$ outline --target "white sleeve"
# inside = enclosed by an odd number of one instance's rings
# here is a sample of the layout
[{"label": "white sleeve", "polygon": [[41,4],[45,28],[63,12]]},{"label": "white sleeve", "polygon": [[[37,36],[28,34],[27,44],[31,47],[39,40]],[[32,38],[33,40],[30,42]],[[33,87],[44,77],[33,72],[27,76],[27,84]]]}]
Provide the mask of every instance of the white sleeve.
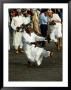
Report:
[{"label": "white sleeve", "polygon": [[61,22],[61,19],[57,13],[55,17],[57,18],[55,19]]},{"label": "white sleeve", "polygon": [[14,17],[12,19],[11,26],[13,30],[16,30],[16,27]]},{"label": "white sleeve", "polygon": [[46,41],[44,37],[39,36],[35,34],[35,37],[36,41]]},{"label": "white sleeve", "polygon": [[28,23],[32,22],[31,21],[30,15],[28,18]]}]

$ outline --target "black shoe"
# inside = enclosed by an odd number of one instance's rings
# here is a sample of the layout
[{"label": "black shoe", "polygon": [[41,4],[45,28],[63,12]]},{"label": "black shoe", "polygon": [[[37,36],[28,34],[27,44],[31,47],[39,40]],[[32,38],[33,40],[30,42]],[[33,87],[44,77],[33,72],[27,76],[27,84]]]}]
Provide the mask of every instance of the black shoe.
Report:
[{"label": "black shoe", "polygon": [[29,66],[31,63],[29,60],[28,62]]}]

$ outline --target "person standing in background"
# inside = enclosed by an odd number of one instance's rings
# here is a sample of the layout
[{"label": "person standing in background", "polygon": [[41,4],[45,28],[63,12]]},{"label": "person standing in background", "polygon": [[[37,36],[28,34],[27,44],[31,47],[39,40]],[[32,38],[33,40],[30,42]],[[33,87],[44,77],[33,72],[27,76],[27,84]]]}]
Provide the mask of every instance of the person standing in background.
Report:
[{"label": "person standing in background", "polygon": [[38,10],[33,10],[32,23],[33,21],[33,29],[36,34],[38,35],[42,34],[40,32],[39,20],[39,17],[37,11]]},{"label": "person standing in background", "polygon": [[[41,11],[40,18],[40,23],[41,35],[47,39],[47,33],[48,27],[48,23],[47,10],[46,9],[42,9]],[[44,46],[44,43],[42,43],[42,46]]]},{"label": "person standing in background", "polygon": [[48,23],[47,10],[42,9],[41,11],[40,18],[40,27],[42,36],[46,38],[47,36]]},{"label": "person standing in background", "polygon": [[54,11],[51,10],[46,11],[48,12],[48,15],[49,27],[51,31],[50,35],[51,41],[55,42],[56,45],[58,50],[60,49],[61,43],[62,34],[61,29],[62,29],[61,26],[61,20],[58,14],[52,12]]},{"label": "person standing in background", "polygon": [[18,53],[20,52],[18,51],[23,52],[22,47],[23,49],[22,36],[22,29],[20,27],[23,23],[23,17],[21,13],[21,10],[17,9],[15,13],[15,15],[12,19],[11,26],[12,27],[14,31],[13,32],[13,46],[15,47],[16,53]]},{"label": "person standing in background", "polygon": [[31,23],[31,18],[30,14],[27,13],[27,10],[24,10],[22,11],[23,15],[23,24],[26,25]]}]

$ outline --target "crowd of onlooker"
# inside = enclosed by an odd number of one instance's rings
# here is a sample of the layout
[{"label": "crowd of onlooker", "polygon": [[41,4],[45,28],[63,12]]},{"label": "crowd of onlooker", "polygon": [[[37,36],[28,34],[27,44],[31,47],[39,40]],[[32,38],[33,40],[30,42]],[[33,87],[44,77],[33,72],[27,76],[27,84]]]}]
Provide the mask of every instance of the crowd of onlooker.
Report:
[{"label": "crowd of onlooker", "polygon": [[[61,44],[60,44],[62,36],[62,30],[63,14],[63,10],[61,9],[35,9],[37,8],[29,9],[18,8],[16,9],[9,9],[9,21],[8,19],[9,23],[8,21],[9,25],[9,35],[12,35],[13,39],[13,45],[17,52],[15,53],[18,53],[18,47],[20,47],[21,51],[22,52],[23,52],[22,47],[23,47],[22,38],[23,33],[25,29],[25,25],[26,26],[29,24],[31,27],[33,31],[34,33],[35,31],[35,34],[39,36],[43,36],[47,41],[48,39],[48,42],[52,41],[55,42],[56,45],[58,49],[60,48]],[[10,41],[9,43],[9,51],[10,49]],[[43,42],[42,47],[44,44]],[[23,29],[22,27],[23,25]]]}]

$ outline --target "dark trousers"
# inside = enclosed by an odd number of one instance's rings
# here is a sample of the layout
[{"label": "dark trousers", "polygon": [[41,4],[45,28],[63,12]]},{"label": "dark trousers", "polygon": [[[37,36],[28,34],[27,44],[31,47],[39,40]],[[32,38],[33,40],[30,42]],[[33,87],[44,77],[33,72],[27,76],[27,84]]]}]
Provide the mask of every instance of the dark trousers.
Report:
[{"label": "dark trousers", "polygon": [[[40,27],[41,31],[41,35],[46,38],[47,38],[47,30],[48,28],[46,24],[41,24]],[[44,44],[46,43],[42,42],[42,46],[46,45]]]},{"label": "dark trousers", "polygon": [[40,27],[42,36],[45,37],[47,37],[47,30],[48,28],[46,24],[41,24]]}]

